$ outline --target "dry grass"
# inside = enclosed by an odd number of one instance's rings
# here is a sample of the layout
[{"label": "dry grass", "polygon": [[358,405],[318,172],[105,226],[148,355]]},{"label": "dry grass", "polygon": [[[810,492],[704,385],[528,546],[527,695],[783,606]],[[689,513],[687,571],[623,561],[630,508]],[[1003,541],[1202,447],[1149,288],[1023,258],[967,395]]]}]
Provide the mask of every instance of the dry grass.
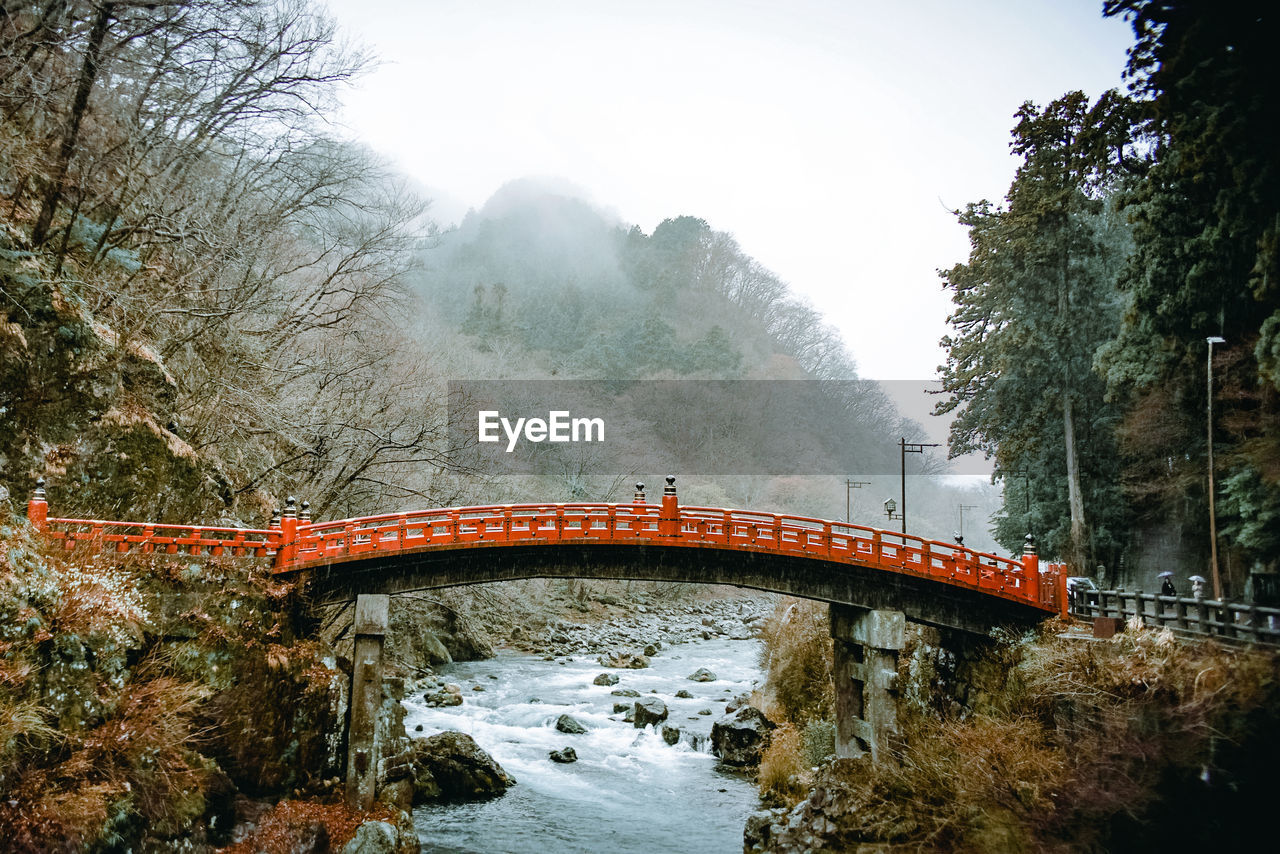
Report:
[{"label": "dry grass", "polygon": [[784,723],[772,732],[769,745],[762,751],[757,780],[762,799],[767,803],[789,807],[793,806],[806,796],[811,778],[810,768],[806,760],[801,732],[792,723]]},{"label": "dry grass", "polygon": [[791,721],[801,725],[814,720],[831,719],[834,706],[834,691],[832,681],[832,653],[827,604],[806,600],[784,599],[777,604],[772,614],[762,622],[759,632],[762,642],[760,662],[767,676],[763,693],[764,711],[774,721]]}]

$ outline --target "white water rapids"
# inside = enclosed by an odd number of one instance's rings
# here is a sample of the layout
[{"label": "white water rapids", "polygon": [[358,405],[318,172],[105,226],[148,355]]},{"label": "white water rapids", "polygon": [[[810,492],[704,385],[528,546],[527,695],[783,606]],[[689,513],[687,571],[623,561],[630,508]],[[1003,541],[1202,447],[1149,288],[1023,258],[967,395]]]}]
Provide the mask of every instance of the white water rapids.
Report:
[{"label": "white water rapids", "polygon": [[[486,802],[424,806],[415,809],[414,819],[425,852],[580,854],[639,852],[736,853],[742,851],[742,829],[748,814],[759,807],[754,785],[744,776],[717,771],[715,757],[682,741],[670,747],[653,728],[637,729],[612,711],[614,703],[635,703],[635,698],[613,696],[610,691],[626,687],[663,700],[671,713],[667,724],[705,736],[732,696],[750,691],[759,676],[756,641],[715,639],[665,647],[642,670],[607,670],[621,679],[616,686],[593,686],[592,679],[605,670],[592,658],[550,661],[524,654],[504,653],[486,661],[450,665],[441,675],[463,687],[463,706],[429,709],[418,696],[406,700],[406,725],[412,737],[456,729],[470,734],[518,783],[503,796]],[[553,728],[560,714],[570,714],[589,732],[570,736]],[[549,760],[549,752],[573,746],[578,762],[560,765]],[[716,682],[698,683],[685,678],[702,666],[716,673]],[[681,688],[692,693],[692,700],[674,697]]]}]

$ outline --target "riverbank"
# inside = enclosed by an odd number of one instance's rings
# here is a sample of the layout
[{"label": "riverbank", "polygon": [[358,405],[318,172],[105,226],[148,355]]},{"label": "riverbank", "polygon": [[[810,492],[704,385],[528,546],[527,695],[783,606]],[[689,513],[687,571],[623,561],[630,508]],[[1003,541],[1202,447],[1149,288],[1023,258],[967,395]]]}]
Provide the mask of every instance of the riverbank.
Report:
[{"label": "riverbank", "polygon": [[1029,851],[1203,851],[1230,845],[1249,851],[1270,833],[1274,770],[1280,762],[1280,662],[1271,652],[1223,647],[1211,641],[1181,642],[1170,633],[1132,626],[1108,641],[1064,632],[1052,622],[1039,631],[1016,637],[995,633],[979,654],[971,649],[964,661],[968,691],[957,692],[958,658],[924,642],[918,630],[901,657],[898,674],[900,739],[884,763],[844,759],[826,763],[793,802],[753,816],[747,827],[746,848],[752,854],[797,854],[808,850],[974,852],[1008,854]]}]

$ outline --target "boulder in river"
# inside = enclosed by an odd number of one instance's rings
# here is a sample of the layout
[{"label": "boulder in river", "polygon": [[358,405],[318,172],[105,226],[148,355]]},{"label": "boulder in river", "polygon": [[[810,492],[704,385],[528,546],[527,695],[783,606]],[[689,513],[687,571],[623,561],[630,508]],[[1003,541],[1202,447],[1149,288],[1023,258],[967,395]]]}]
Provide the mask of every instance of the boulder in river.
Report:
[{"label": "boulder in river", "polygon": [[575,750],[571,747],[566,747],[562,750],[556,751],[551,751],[549,755],[551,761],[558,763],[565,764],[576,762],[578,758]]},{"label": "boulder in river", "polygon": [[663,739],[666,744],[674,746],[679,742],[681,733],[680,729],[663,723],[661,730],[661,734]]},{"label": "boulder in river", "polygon": [[646,697],[635,702],[634,709],[634,718],[633,725],[637,728],[642,728],[650,724],[657,725],[668,718],[668,710],[665,704],[661,699],[654,697]]},{"label": "boulder in river", "polygon": [[712,682],[718,680],[715,673],[706,668],[699,668],[687,677],[688,680],[698,682]]},{"label": "boulder in river", "polygon": [[566,714],[562,714],[558,718],[555,725],[555,729],[561,732],[569,734],[584,734],[588,731],[583,725],[570,715]]},{"label": "boulder in river", "polygon": [[631,704],[616,702],[613,705],[613,713],[615,714],[628,712],[631,708]]},{"label": "boulder in river", "polygon": [[641,669],[649,667],[649,659],[645,655],[632,651],[614,651],[600,655],[597,660],[602,666],[614,668],[633,669]]},{"label": "boulder in river", "polygon": [[681,689],[676,692],[675,697],[683,699],[691,699],[693,695],[686,689]]},{"label": "boulder in river", "polygon": [[641,696],[639,692],[633,689],[623,688],[619,689],[615,689],[609,693],[614,696],[633,698]]},{"label": "boulder in river", "polygon": [[610,686],[618,684],[620,678],[614,674],[606,672],[602,672],[593,679],[593,684],[599,686]]},{"label": "boulder in river", "polygon": [[726,765],[747,766],[759,764],[761,749],[766,746],[776,725],[767,718],[760,710],[748,705],[731,715],[727,714],[714,723],[711,730],[712,752]]},{"label": "boulder in river", "polygon": [[415,785],[415,803],[437,799],[448,800],[470,800],[491,798],[503,794],[515,781],[466,733],[447,731],[430,737],[413,739],[412,747]]}]

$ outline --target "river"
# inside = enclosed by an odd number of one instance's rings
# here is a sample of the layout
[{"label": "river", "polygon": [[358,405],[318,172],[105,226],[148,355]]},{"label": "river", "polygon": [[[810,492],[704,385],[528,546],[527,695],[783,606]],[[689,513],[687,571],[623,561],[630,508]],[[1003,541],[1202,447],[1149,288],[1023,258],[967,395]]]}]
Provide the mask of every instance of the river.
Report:
[{"label": "river", "polygon": [[[614,704],[635,702],[610,692],[624,687],[660,697],[670,709],[668,724],[705,737],[731,697],[751,690],[760,678],[756,641],[716,639],[663,647],[644,670],[607,670],[621,679],[616,686],[595,686],[591,681],[604,670],[593,658],[551,661],[525,654],[503,653],[486,661],[451,664],[441,675],[463,687],[463,705],[433,709],[414,699],[406,700],[406,726],[414,737],[453,729],[469,733],[518,783],[503,796],[486,802],[422,806],[413,812],[424,852],[473,852],[477,854],[567,854],[688,852],[736,854],[742,850],[742,832],[747,816],[759,806],[755,786],[743,775],[719,771],[706,743],[694,750],[686,739],[670,747],[653,728],[638,730],[612,711]],[[568,735],[553,728],[560,714],[570,714],[589,730],[586,734]],[[549,752],[568,746],[577,752],[578,762],[562,765],[549,760]],[[718,680],[701,684],[686,678],[701,666],[713,671]],[[691,700],[674,697],[682,688],[692,694]]]}]

